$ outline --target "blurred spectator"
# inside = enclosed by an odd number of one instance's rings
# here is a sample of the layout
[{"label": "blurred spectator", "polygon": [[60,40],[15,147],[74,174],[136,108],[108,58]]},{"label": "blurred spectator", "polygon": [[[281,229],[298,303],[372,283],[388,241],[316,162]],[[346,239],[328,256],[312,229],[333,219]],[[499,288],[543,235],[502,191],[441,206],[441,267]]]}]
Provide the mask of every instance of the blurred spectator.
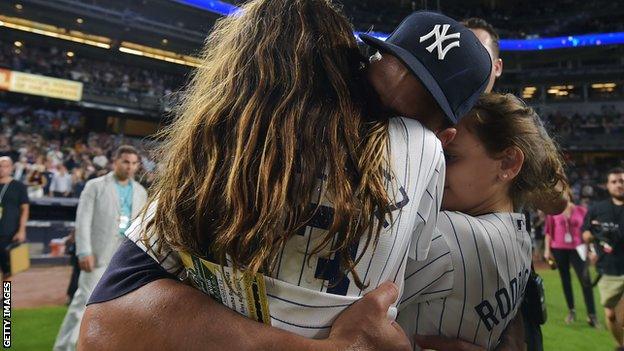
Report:
[{"label": "blurred spectator", "polygon": [[20,182],[16,181],[12,178],[13,168],[13,163],[9,156],[0,156],[0,267],[2,271],[3,280],[8,280],[11,274],[10,260],[8,246],[15,241],[20,243],[26,241],[26,225],[29,215],[29,200],[27,194],[26,187]]},{"label": "blurred spectator", "polygon": [[70,197],[72,194],[73,182],[72,175],[69,174],[66,167],[61,164],[57,166],[58,170],[57,172],[53,174],[51,183],[50,188],[50,196],[59,197]]},{"label": "blurred spectator", "polygon": [[72,193],[74,197],[79,197],[83,190],[85,186],[86,182],[83,170],[80,168],[75,168],[72,172]]},{"label": "blurred spectator", "polygon": [[43,170],[40,166],[38,167],[34,167],[29,175],[27,179],[26,185],[28,186],[28,196],[32,199],[36,198],[40,198],[44,196],[44,188],[47,184],[47,179],[43,174]]},{"label": "blurred spectator", "polygon": [[105,169],[108,164],[108,158],[103,154],[102,150],[98,148],[98,149],[95,150],[96,155],[93,159],[93,164],[100,168],[101,169]]},{"label": "blurred spectator", "polygon": [[563,288],[564,295],[568,309],[568,314],[565,319],[565,324],[572,324],[576,318],[575,306],[571,283],[570,266],[574,269],[582,287],[582,291],[587,312],[587,321],[590,326],[597,327],[598,323],[596,315],[593,293],[590,279],[589,272],[586,268],[585,263],[577,251],[577,247],[582,244],[582,228],[587,209],[586,207],[576,205],[571,199],[564,212],[558,215],[549,215],[546,217],[544,230],[545,236],[545,243],[544,258],[547,260],[553,260],[556,262]]}]

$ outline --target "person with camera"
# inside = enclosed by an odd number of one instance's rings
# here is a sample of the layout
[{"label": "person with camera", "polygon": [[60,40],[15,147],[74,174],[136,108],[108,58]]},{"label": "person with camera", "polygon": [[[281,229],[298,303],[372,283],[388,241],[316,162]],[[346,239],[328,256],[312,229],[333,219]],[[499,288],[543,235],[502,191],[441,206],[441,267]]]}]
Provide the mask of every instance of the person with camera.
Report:
[{"label": "person with camera", "polygon": [[610,198],[603,201],[594,203],[590,208],[586,216],[583,227],[583,239],[587,242],[594,242],[597,253],[597,260],[596,264],[598,272],[601,276],[598,286],[601,297],[601,303],[605,309],[606,323],[617,344],[616,350],[624,350],[623,330],[624,310],[624,303],[622,298],[624,293],[624,168],[613,168],[607,174],[606,185]]}]

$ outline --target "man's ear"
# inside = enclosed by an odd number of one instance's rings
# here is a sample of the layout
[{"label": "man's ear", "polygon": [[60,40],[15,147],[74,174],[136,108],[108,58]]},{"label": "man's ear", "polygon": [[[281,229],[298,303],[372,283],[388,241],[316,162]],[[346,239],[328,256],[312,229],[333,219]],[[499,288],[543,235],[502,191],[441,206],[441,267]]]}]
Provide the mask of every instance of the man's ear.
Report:
[{"label": "man's ear", "polygon": [[500,168],[498,178],[503,181],[510,181],[516,177],[519,173],[521,169],[524,162],[524,154],[521,149],[516,146],[512,146],[503,151],[501,159]]},{"label": "man's ear", "polygon": [[447,128],[437,133],[436,134],[436,135],[441,142],[443,148],[444,147],[445,147],[452,142],[455,138],[457,133],[457,129],[455,128]]},{"label": "man's ear", "polygon": [[502,75],[503,67],[503,60],[500,58],[498,58],[494,63],[494,74],[496,78],[498,78]]}]

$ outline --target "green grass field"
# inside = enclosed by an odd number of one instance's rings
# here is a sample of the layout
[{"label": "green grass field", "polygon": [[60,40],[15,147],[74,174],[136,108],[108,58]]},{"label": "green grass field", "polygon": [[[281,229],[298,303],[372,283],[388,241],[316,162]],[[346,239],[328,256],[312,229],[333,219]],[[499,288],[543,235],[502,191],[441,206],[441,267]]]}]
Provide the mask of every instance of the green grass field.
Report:
[{"label": "green grass field", "polygon": [[[540,271],[545,281],[546,287],[549,320],[543,329],[545,350],[584,351],[605,351],[614,349],[614,344],[604,326],[604,316],[601,308],[598,308],[599,318],[602,325],[602,330],[591,329],[584,320],[586,314],[578,281],[573,274],[573,280],[578,322],[571,325],[565,325],[564,320],[567,310],[557,271]],[[28,351],[50,351],[65,313],[66,307],[60,307],[49,307],[34,309],[19,309],[13,311],[13,349]],[[596,306],[598,306],[598,292],[595,291]]]},{"label": "green grass field", "polygon": [[604,316],[603,309],[599,302],[599,294],[596,287],[594,291],[594,297],[598,314],[598,318],[602,328],[598,330],[590,328],[586,322],[586,313],[580,284],[575,274],[572,273],[573,288],[577,321],[569,326],[563,322],[568,312],[558,272],[554,270],[543,270],[538,272],[544,278],[546,293],[546,300],[548,308],[548,322],[543,326],[544,344],[545,350],[586,351],[609,351],[614,350],[615,344],[604,323]]}]

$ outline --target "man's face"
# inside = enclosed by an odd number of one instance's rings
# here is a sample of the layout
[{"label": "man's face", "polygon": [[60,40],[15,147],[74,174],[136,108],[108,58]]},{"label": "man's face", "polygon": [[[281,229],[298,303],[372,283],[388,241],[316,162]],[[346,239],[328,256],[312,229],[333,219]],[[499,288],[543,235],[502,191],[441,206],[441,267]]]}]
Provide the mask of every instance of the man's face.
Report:
[{"label": "man's face", "polygon": [[496,79],[501,76],[503,68],[503,64],[502,59],[500,59],[496,51],[491,35],[486,31],[482,29],[471,29],[471,30],[479,40],[488,52],[492,60],[492,66],[488,84],[485,91],[487,93],[491,92]]},{"label": "man's face", "polygon": [[120,180],[125,180],[129,178],[133,178],[135,174],[138,169],[140,160],[136,154],[128,153],[122,153],[119,158],[115,160],[114,165],[114,171],[117,176]]},{"label": "man's face", "polygon": [[442,129],[446,118],[442,110],[432,96],[413,73],[396,57],[388,53],[377,53],[371,57],[369,66],[367,70],[367,78],[378,96],[383,107],[395,115],[416,119],[429,129],[435,131]]},{"label": "man's face", "polygon": [[11,161],[5,159],[0,161],[0,177],[10,177],[13,171],[13,165]]},{"label": "man's face", "polygon": [[620,201],[624,201],[624,173],[612,173],[614,174],[609,174],[607,182],[607,189],[610,196]]}]

